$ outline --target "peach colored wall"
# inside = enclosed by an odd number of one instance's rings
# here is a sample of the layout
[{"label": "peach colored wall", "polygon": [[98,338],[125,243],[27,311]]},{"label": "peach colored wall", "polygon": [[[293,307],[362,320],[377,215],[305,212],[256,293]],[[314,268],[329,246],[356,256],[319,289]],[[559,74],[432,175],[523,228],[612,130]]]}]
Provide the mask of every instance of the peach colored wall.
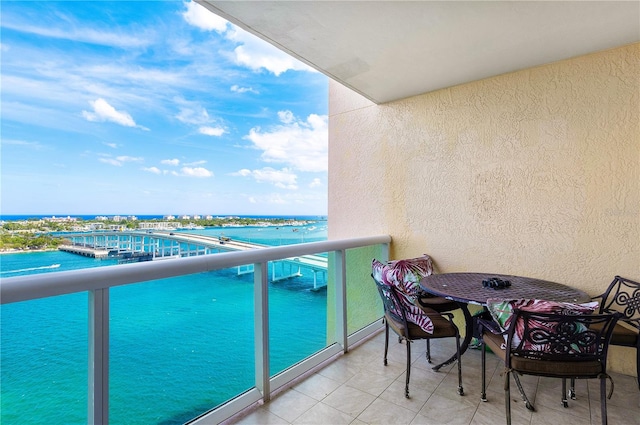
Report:
[{"label": "peach colored wall", "polygon": [[[433,257],[440,272],[479,271],[531,276],[566,283],[594,295],[603,291],[616,273],[640,281],[640,43],[491,78],[377,106],[335,82],[330,84],[329,155],[329,238],[350,237],[388,233],[393,237],[391,258],[405,258],[427,253]],[[635,375],[635,357],[623,349],[611,363],[612,369]]]}]

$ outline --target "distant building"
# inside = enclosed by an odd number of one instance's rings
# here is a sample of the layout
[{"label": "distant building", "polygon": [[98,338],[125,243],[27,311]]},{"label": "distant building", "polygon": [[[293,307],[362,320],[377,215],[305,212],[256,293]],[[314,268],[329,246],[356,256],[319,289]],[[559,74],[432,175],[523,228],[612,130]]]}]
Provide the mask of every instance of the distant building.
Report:
[{"label": "distant building", "polygon": [[164,221],[162,222],[141,222],[137,225],[139,229],[152,230],[174,230],[179,227],[179,222],[170,222]]}]

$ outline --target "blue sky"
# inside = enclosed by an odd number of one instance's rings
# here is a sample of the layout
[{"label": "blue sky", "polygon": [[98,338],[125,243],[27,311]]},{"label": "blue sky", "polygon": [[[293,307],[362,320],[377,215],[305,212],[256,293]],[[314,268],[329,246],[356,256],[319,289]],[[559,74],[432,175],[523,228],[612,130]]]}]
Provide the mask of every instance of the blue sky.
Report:
[{"label": "blue sky", "polygon": [[103,2],[1,1],[1,208],[1,214],[164,214],[325,215],[327,211],[327,77],[217,16],[196,3],[181,1]]}]

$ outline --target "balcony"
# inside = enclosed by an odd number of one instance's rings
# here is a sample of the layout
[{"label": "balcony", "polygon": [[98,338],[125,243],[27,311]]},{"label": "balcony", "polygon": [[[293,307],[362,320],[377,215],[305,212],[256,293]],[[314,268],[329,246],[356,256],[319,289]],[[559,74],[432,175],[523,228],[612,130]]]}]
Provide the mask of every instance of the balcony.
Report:
[{"label": "balcony", "polygon": [[[236,340],[222,342],[222,347],[212,344],[212,349],[224,352],[228,359],[215,367],[222,374],[243,355],[251,383],[227,399],[194,412],[189,408],[184,419],[160,417],[153,421],[142,419],[137,423],[181,423],[187,421],[195,424],[316,423],[348,424],[353,423],[449,423],[472,424],[504,422],[504,408],[500,365],[493,355],[488,356],[489,403],[480,403],[480,351],[468,349],[463,358],[464,398],[456,394],[456,374],[451,365],[435,373],[425,361],[425,346],[421,342],[414,345],[410,399],[404,399],[405,347],[391,339],[389,365],[382,366],[383,335],[380,319],[381,307],[373,302],[366,305],[370,315],[362,314],[364,299],[378,300],[368,275],[370,257],[386,258],[390,237],[378,237],[310,243],[243,252],[218,254],[157,262],[132,264],[4,279],[0,285],[4,306],[17,302],[37,303],[39,299],[65,294],[82,301],[84,293],[89,293],[89,308],[76,305],[60,314],[71,315],[80,308],[84,315],[59,343],[84,338],[85,349],[75,355],[83,358],[86,381],[82,388],[68,388],[69,382],[57,382],[61,391],[85,394],[82,407],[89,405],[87,416],[73,423],[120,423],[117,417],[110,417],[110,408],[132,408],[132,404],[151,404],[147,399],[166,397],[167,388],[160,388],[149,394],[140,394],[130,389],[126,396],[113,388],[122,388],[110,378],[117,369],[142,380],[147,380],[187,355],[176,355],[153,364],[151,376],[147,375],[144,358],[113,356],[111,346],[124,343],[155,351],[160,344],[143,340],[142,335],[132,335],[123,342],[120,326],[136,313],[119,305],[123,295],[116,292],[156,283],[158,279],[183,276],[252,264],[256,270],[249,300],[255,335],[248,353]],[[327,295],[327,326],[326,346],[309,355],[289,344],[284,347],[271,334],[269,315],[279,313],[272,304],[266,270],[269,262],[293,256],[323,252],[329,253],[329,288]],[[513,396],[514,423],[531,424],[582,422],[600,424],[597,382],[578,381],[578,398],[566,409],[561,406],[559,380],[524,376],[525,388],[538,409],[535,413],[526,410],[515,392]],[[637,390],[635,378],[614,372],[615,392],[608,404],[610,423],[637,423],[640,416],[640,394]],[[434,363],[447,357],[454,351],[453,341],[437,340],[432,343]],[[28,394],[19,402],[24,404],[23,417],[14,420],[28,424],[29,406],[38,406],[41,400]],[[301,360],[284,366],[278,357],[283,349],[297,350]],[[68,420],[69,406],[49,406],[55,414],[61,414]],[[203,363],[190,366],[206,370],[210,356],[204,356]],[[219,335],[227,324],[221,323],[210,335]],[[149,300],[129,299],[130,307]],[[301,320],[302,333],[310,324]],[[191,309],[194,305],[180,305],[180,309]],[[187,395],[184,406],[192,404]],[[26,367],[34,362],[25,358]],[[32,354],[44,359],[42,352]],[[167,314],[166,321],[176,319]]]}]

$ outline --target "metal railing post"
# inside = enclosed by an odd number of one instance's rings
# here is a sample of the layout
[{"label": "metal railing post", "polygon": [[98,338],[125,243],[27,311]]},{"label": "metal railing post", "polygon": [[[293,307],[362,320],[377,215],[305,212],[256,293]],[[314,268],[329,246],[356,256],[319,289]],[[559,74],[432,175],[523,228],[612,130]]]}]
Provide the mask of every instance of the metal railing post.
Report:
[{"label": "metal railing post", "polygon": [[89,290],[89,317],[88,384],[88,424],[93,425],[108,425],[109,409],[109,288]]},{"label": "metal railing post", "polygon": [[265,402],[270,400],[270,367],[269,344],[269,329],[268,270],[268,262],[254,263],[254,333],[255,355],[255,378],[256,388],[261,392]]},{"label": "metal railing post", "polygon": [[336,341],[342,346],[345,354],[348,350],[347,313],[346,273],[346,250],[334,250],[335,260],[335,288],[336,334]]}]

